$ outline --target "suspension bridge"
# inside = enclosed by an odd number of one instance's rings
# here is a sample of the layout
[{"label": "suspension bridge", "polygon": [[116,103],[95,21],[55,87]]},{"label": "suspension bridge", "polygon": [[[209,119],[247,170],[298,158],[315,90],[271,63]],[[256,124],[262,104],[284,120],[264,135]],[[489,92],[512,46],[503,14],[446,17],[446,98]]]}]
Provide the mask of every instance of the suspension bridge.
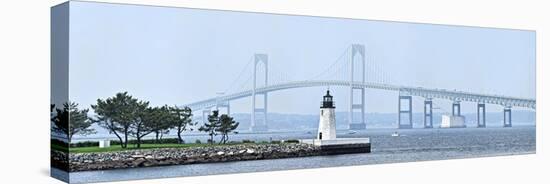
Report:
[{"label": "suspension bridge", "polygon": [[[512,107],[519,107],[535,109],[537,100],[532,99],[492,94],[486,94],[462,91],[419,87],[390,84],[387,79],[388,77],[384,72],[380,72],[380,66],[375,63],[366,63],[365,46],[360,44],[352,44],[324,71],[309,79],[292,81],[282,73],[275,74],[268,72],[268,54],[255,54],[230,86],[223,93],[219,93],[214,97],[183,105],[188,107],[195,111],[202,111],[203,122],[213,109],[214,111],[224,107],[229,115],[230,111],[230,101],[245,98],[251,98],[251,131],[266,131],[268,123],[268,93],[297,88],[303,88],[325,86],[337,86],[349,88],[348,124],[350,129],[365,129],[365,89],[373,89],[393,91],[398,92],[397,103],[398,128],[406,129],[413,128],[412,117],[412,97],[420,97],[424,99],[424,128],[433,128],[433,99],[444,99],[452,102],[452,116],[461,115],[460,108],[460,102],[472,102],[477,103],[477,127],[486,127],[486,113],[485,104],[495,104],[503,107],[503,127],[512,127]],[[248,67],[252,67],[252,75],[245,79],[244,74],[249,72]],[[355,121],[353,115],[357,110],[362,115]],[[263,101],[263,106],[258,107],[256,97]],[[349,54],[349,60],[341,59]],[[372,71],[366,72],[367,65]],[[251,83],[251,87],[244,87]],[[360,94],[356,100],[356,93]],[[237,85],[240,81],[242,85]]]}]

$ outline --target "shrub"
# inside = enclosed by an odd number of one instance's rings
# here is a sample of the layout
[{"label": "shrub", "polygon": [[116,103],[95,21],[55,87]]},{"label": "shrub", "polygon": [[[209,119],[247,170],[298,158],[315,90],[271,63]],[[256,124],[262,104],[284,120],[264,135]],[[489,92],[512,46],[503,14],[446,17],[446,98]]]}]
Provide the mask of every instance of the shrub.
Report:
[{"label": "shrub", "polygon": [[69,146],[68,145],[66,142],[56,139],[51,139],[51,144],[53,145],[57,145],[65,147]]},{"label": "shrub", "polygon": [[195,142],[197,144],[201,144],[201,140],[200,139],[196,139]]},{"label": "shrub", "polygon": [[255,143],[255,141],[246,139],[244,139],[243,138],[242,143]]},{"label": "shrub", "polygon": [[82,141],[84,142],[71,143],[71,147],[73,148],[80,147],[97,147],[99,146],[99,142],[97,141]]},{"label": "shrub", "polygon": [[291,139],[289,140],[285,140],[285,143],[299,143],[299,140],[295,139]]},{"label": "shrub", "polygon": [[[177,138],[164,138],[166,139],[162,139],[158,140],[158,142],[154,139],[147,139],[141,140],[141,144],[178,144],[179,142]],[[120,141],[116,140],[112,140],[111,143],[111,145],[119,145],[121,144]],[[133,139],[132,140],[128,140],[128,144],[137,144],[137,140]]]}]

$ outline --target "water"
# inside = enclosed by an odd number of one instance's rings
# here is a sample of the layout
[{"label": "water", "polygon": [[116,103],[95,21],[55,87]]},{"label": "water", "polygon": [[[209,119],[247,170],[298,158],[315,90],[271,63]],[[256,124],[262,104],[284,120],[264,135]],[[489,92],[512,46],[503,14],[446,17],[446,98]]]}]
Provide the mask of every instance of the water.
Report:
[{"label": "water", "polygon": [[[115,181],[123,180],[205,175],[235,173],[281,170],[314,168],[374,164],[434,160],[479,157],[536,153],[536,129],[533,125],[524,127],[500,128],[474,128],[452,129],[418,129],[406,130],[384,129],[360,131],[354,134],[348,134],[348,131],[339,131],[338,137],[371,137],[372,154],[350,154],[344,155],[281,159],[202,164],[158,167],[95,171],[76,172],[70,174],[71,182],[77,183],[86,182]],[[251,139],[255,138],[264,139],[279,139],[310,138],[314,136],[306,132],[288,132],[286,133],[244,134],[235,136],[236,139]],[[390,135],[397,130],[401,135],[395,138]]]}]

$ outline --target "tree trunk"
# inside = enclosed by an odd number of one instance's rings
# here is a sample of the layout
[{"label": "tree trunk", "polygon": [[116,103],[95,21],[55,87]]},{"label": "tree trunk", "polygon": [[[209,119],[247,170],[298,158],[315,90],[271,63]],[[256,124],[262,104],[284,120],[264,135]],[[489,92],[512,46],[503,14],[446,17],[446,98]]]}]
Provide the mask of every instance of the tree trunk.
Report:
[{"label": "tree trunk", "polygon": [[113,123],[109,121],[110,125],[108,125],[109,130],[116,135],[116,136],[119,140],[121,147],[122,148],[124,148],[122,137],[119,135],[113,127],[114,127]]},{"label": "tree trunk", "polygon": [[177,134],[178,138],[178,143],[182,144],[183,143],[181,135],[181,133],[182,133],[179,129]]},{"label": "tree trunk", "polygon": [[157,143],[158,145],[159,141],[159,132],[157,131],[155,132],[156,136],[155,134],[156,139],[155,137],[155,143]]},{"label": "tree trunk", "polygon": [[141,138],[138,134],[138,136],[136,136],[137,140],[137,144],[136,147],[139,149],[141,145]]},{"label": "tree trunk", "polygon": [[124,134],[125,138],[125,139],[123,148],[127,148],[128,140],[128,128],[125,128],[124,130],[125,136]]},{"label": "tree trunk", "polygon": [[122,148],[124,148],[122,137],[117,133],[115,132],[117,131],[113,131],[115,135],[116,135],[119,140],[121,147]]},{"label": "tree trunk", "polygon": [[213,138],[213,134],[210,134],[210,144],[213,144],[214,142]]},{"label": "tree trunk", "polygon": [[68,144],[70,148],[72,137],[72,135],[67,135],[68,143]]},{"label": "tree trunk", "polygon": [[[141,135],[140,135],[141,133],[140,128],[138,128],[136,132],[136,140],[137,138],[136,142],[137,140],[136,147],[139,148],[140,148],[141,142]],[[139,127],[139,125],[137,126]]]}]

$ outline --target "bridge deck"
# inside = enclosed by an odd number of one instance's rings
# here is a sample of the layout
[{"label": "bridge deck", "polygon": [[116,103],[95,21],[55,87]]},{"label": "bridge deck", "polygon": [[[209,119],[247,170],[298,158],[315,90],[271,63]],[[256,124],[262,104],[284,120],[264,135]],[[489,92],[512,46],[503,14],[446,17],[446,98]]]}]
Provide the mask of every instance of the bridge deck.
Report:
[{"label": "bridge deck", "polygon": [[[465,101],[499,105],[511,107],[522,107],[535,109],[537,100],[524,98],[495,95],[483,94],[451,90],[439,89],[433,89],[417,87],[400,86],[394,85],[375,83],[367,83],[343,81],[333,81],[329,80],[323,81],[319,80],[319,81],[308,80],[306,81],[300,81],[277,84],[257,88],[256,93],[262,93],[297,88],[324,86],[349,86],[363,88],[397,91],[404,95],[418,96],[426,98],[446,99],[451,100]],[[192,110],[215,106],[219,102],[229,101],[241,98],[252,96],[252,90],[246,90],[235,93],[208,99],[184,105],[190,107]]]}]

